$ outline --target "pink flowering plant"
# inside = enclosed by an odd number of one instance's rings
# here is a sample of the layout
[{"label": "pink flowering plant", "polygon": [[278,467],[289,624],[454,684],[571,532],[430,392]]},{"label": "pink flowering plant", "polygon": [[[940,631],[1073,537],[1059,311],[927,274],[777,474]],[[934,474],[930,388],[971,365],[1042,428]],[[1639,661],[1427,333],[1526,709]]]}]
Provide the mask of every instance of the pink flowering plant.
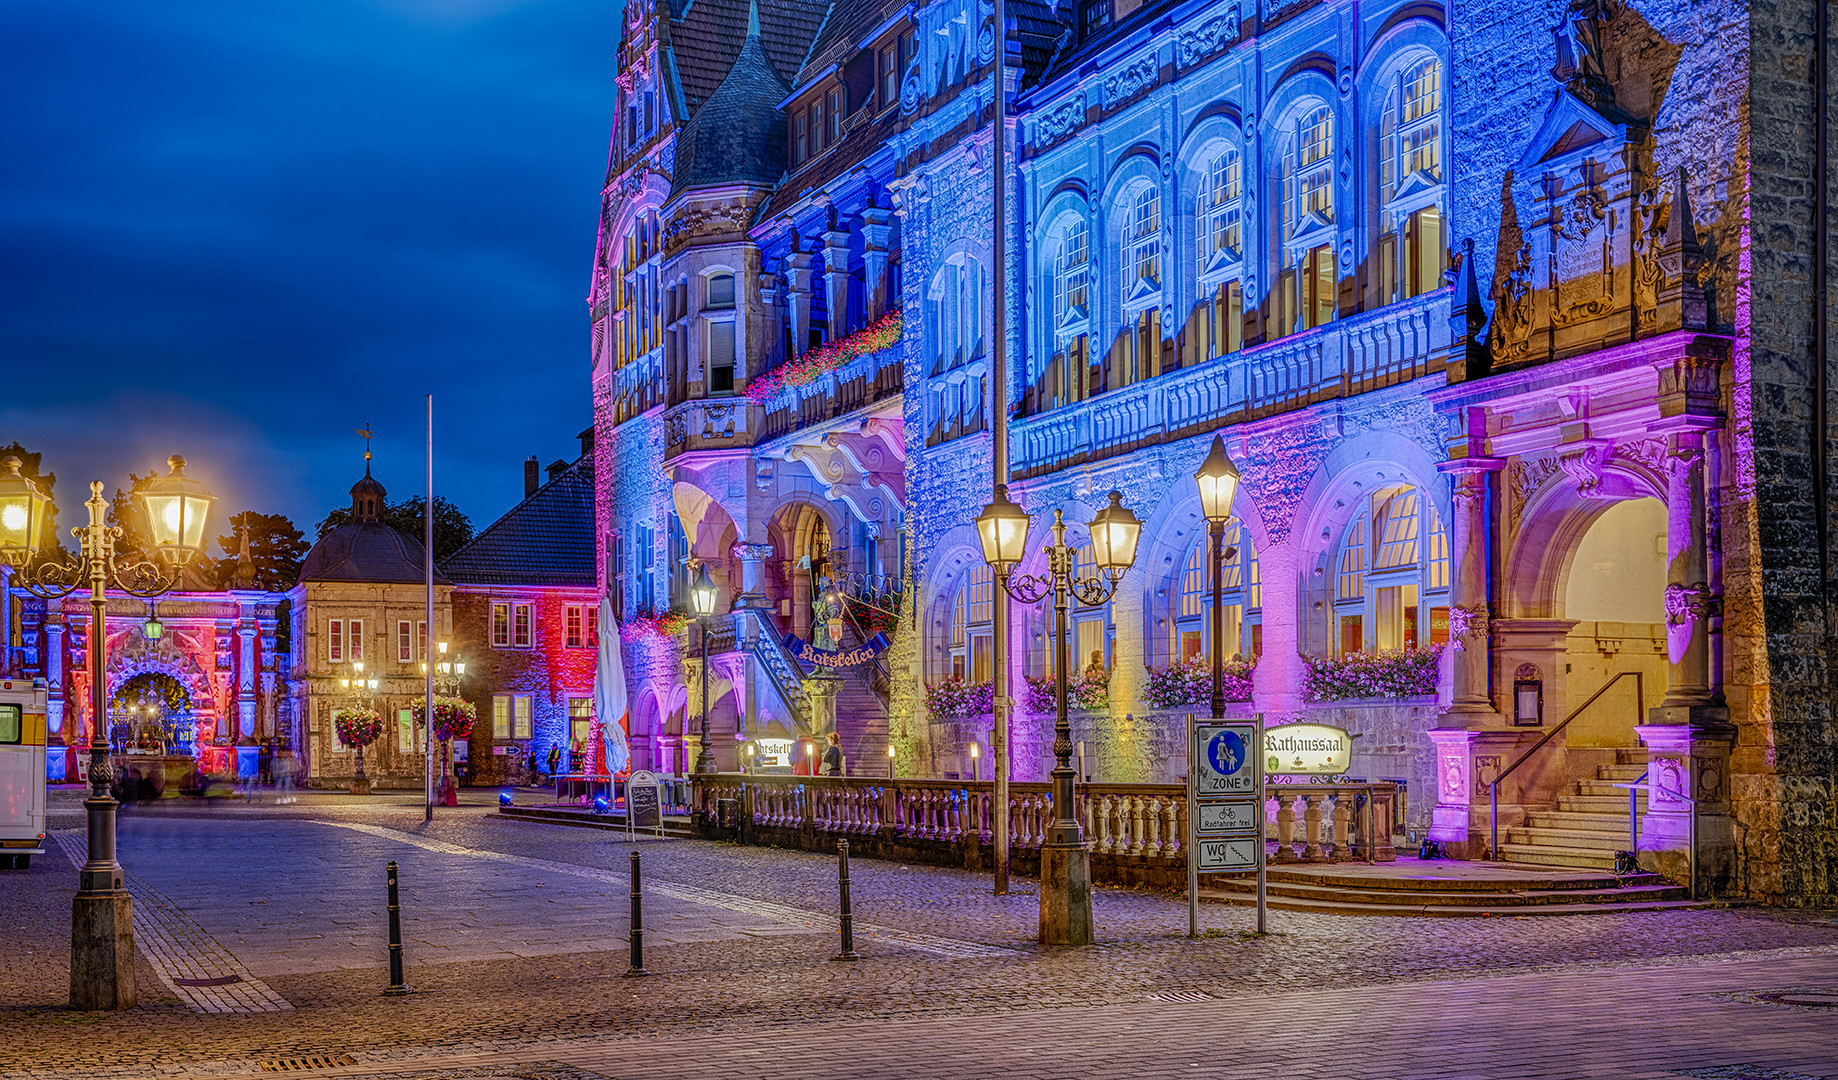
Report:
[{"label": "pink flowering plant", "polygon": [[823,376],[841,368],[856,358],[884,350],[897,343],[902,334],[903,323],[901,310],[895,309],[870,326],[806,352],[751,380],[744,393],[754,405],[763,407],[784,391],[815,382]]},{"label": "pink flowering plant", "polygon": [[[434,700],[434,735],[436,739],[444,741],[454,738],[468,738],[476,721],[476,708],[471,702],[458,698],[436,696]],[[417,724],[425,723],[425,699],[416,699],[412,707],[412,717]]]},{"label": "pink flowering plant", "polygon": [[1305,656],[1304,693],[1309,702],[1326,702],[1364,698],[1394,698],[1432,696],[1437,692],[1439,659],[1443,646],[1390,652],[1359,652],[1337,657]]},{"label": "pink flowering plant", "polygon": [[377,710],[362,707],[341,710],[335,721],[335,728],[339,738],[344,744],[360,751],[375,742],[380,736],[382,728],[382,716]]},{"label": "pink flowering plant", "polygon": [[[1150,670],[1144,692],[1144,701],[1155,709],[1173,709],[1191,705],[1209,704],[1212,697],[1212,671],[1210,659],[1197,656],[1186,661]],[[1232,659],[1223,662],[1222,679],[1225,702],[1244,702],[1252,699],[1254,662]]]},{"label": "pink flowering plant", "polygon": [[621,639],[627,642],[636,642],[649,639],[663,641],[682,639],[691,617],[684,611],[672,610],[653,616],[640,615],[620,625]]},{"label": "pink flowering plant", "polygon": [[[1102,711],[1109,708],[1108,682],[1111,676],[1105,671],[1075,673],[1069,677],[1067,687],[1067,706],[1069,710]],[[1028,711],[1042,714],[1056,712],[1056,682],[1054,676],[1028,677],[1025,704]]]},{"label": "pink flowering plant", "polygon": [[988,714],[993,711],[993,686],[991,682],[971,683],[960,677],[952,676],[927,686],[925,695],[927,710],[935,719],[954,719]]}]

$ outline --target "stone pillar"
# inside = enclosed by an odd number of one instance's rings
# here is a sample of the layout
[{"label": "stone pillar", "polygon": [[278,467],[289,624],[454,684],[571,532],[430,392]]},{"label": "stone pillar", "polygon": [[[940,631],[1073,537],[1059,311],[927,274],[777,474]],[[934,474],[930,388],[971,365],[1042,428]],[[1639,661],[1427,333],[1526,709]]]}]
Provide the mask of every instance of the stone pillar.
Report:
[{"label": "stone pillar", "polygon": [[1487,559],[1487,474],[1504,465],[1499,459],[1468,458],[1446,463],[1438,467],[1453,477],[1449,643],[1455,655],[1451,663],[1451,703],[1443,727],[1472,727],[1475,723],[1498,719],[1490,694],[1490,649]]},{"label": "stone pillar", "polygon": [[1663,704],[1669,706],[1704,704],[1711,700],[1712,686],[1709,659],[1709,630],[1712,609],[1720,606],[1721,598],[1712,593],[1708,581],[1704,432],[1694,429],[1672,431],[1668,438],[1667,541],[1669,564],[1665,601],[1669,663],[1668,688]]},{"label": "stone pillar", "polygon": [[737,609],[755,609],[769,607],[769,602],[764,590],[763,572],[766,560],[775,556],[777,550],[769,544],[736,543],[731,550],[731,555],[741,563],[742,575],[742,589],[740,595],[735,597],[731,606]]},{"label": "stone pillar", "polygon": [[256,620],[248,615],[246,606],[244,616],[237,621],[236,632],[239,640],[237,677],[239,734],[243,739],[252,739],[256,733],[256,640],[260,630]]},{"label": "stone pillar", "polygon": [[821,668],[804,680],[803,686],[810,699],[812,715],[812,734],[819,737],[837,729],[836,698],[842,686],[841,677]]},{"label": "stone pillar", "polygon": [[889,262],[889,245],[892,232],[891,223],[893,211],[878,207],[868,207],[862,213],[863,220],[865,284],[864,306],[867,320],[871,323],[883,316],[890,309],[886,273]]},{"label": "stone pillar", "polygon": [[824,242],[825,285],[829,320],[826,340],[835,340],[846,335],[850,329],[848,324],[849,252],[849,233],[838,230],[824,233],[822,238]]},{"label": "stone pillar", "polygon": [[786,298],[791,334],[791,356],[797,356],[806,351],[808,345],[811,307],[811,258],[807,253],[795,252],[787,256],[785,274],[787,283]]},{"label": "stone pillar", "polygon": [[44,671],[49,692],[47,700],[47,734],[63,746],[67,741],[63,735],[66,700],[65,673],[65,628],[63,613],[52,609],[47,611],[44,622],[45,642]]},{"label": "stone pillar", "polygon": [[1253,693],[1254,710],[1263,713],[1268,724],[1284,723],[1299,717],[1303,703],[1302,694],[1303,666],[1299,653],[1297,615],[1300,609],[1297,537],[1287,536],[1282,543],[1269,541],[1257,549],[1262,586],[1262,653],[1258,660]]}]

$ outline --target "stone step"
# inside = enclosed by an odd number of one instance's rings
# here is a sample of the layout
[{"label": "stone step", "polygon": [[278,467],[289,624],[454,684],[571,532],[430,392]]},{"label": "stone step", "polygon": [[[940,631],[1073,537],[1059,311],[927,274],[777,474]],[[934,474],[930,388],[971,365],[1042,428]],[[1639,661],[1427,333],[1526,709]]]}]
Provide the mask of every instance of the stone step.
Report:
[{"label": "stone step", "polygon": [[1638,801],[1644,803],[1646,794],[1644,785],[1633,789],[1615,786],[1622,781],[1599,780],[1584,780],[1576,782],[1576,794],[1587,796],[1606,796],[1620,799],[1624,808],[1631,789]]},{"label": "stone step", "polygon": [[1628,765],[1639,764],[1644,769],[1648,761],[1646,749],[1641,747],[1616,749],[1616,760],[1618,765]]},{"label": "stone step", "polygon": [[[1557,799],[1557,810],[1564,812],[1591,813],[1603,815],[1618,814],[1625,823],[1628,807],[1628,799],[1625,791],[1607,795],[1563,795]],[[1643,800],[1639,805],[1645,805]]]},{"label": "stone step", "polygon": [[1625,827],[1616,832],[1576,829],[1562,829],[1531,826],[1505,829],[1504,837],[1509,845],[1514,844],[1561,847],[1614,852],[1628,849],[1628,836]]},{"label": "stone step", "polygon": [[1622,764],[1599,766],[1597,772],[1597,780],[1620,782],[1632,782],[1638,780],[1647,770],[1647,765],[1643,762],[1638,764]]},{"label": "stone step", "polygon": [[[1605,900],[1576,903],[1526,904],[1505,903],[1494,905],[1349,903],[1334,899],[1267,896],[1266,906],[1275,910],[1357,915],[1384,915],[1408,917],[1465,917],[1552,916],[1582,914],[1624,913],[1708,907],[1709,903],[1678,899],[1655,899]],[[1201,901],[1247,906],[1255,905],[1254,893],[1223,892],[1201,889]]]},{"label": "stone step", "polygon": [[1583,867],[1612,870],[1615,862],[1615,852],[1547,845],[1503,843],[1501,847],[1501,856],[1505,861],[1529,865],[1568,867]]},{"label": "stone step", "polygon": [[[1647,873],[1618,876],[1612,873],[1582,872],[1534,877],[1469,877],[1413,876],[1401,872],[1396,876],[1359,871],[1364,866],[1380,870],[1405,864],[1399,863],[1364,864],[1356,861],[1342,864],[1308,864],[1319,869],[1299,869],[1293,864],[1271,863],[1265,875],[1270,882],[1406,894],[1429,892],[1521,892],[1533,890],[1603,890],[1628,886],[1669,884],[1663,876]],[[1236,880],[1220,875],[1219,881]],[[1215,876],[1207,875],[1205,880],[1211,882]],[[1449,866],[1464,865],[1450,861]],[[1253,881],[1249,875],[1241,880]]]},{"label": "stone step", "polygon": [[1624,811],[1618,815],[1600,813],[1581,813],[1554,811],[1532,811],[1527,814],[1526,825],[1531,827],[1596,832],[1620,836],[1624,842],[1629,834],[1628,817]]},{"label": "stone step", "polygon": [[[1338,904],[1345,908],[1376,906],[1387,908],[1435,907],[1440,908],[1507,908],[1682,900],[1687,896],[1684,888],[1665,882],[1622,886],[1610,877],[1603,887],[1572,889],[1549,888],[1534,882],[1496,881],[1497,888],[1482,890],[1402,890],[1379,887],[1350,887],[1342,885],[1277,881],[1267,884],[1267,896]],[[1204,889],[1222,896],[1255,895],[1255,880],[1249,876],[1212,880]]]}]

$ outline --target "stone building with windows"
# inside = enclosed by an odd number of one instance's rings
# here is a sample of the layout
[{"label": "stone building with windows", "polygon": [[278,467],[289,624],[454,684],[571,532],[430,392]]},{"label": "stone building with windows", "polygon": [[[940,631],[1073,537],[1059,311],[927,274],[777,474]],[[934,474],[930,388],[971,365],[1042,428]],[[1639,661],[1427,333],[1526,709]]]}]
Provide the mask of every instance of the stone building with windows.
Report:
[{"label": "stone building with windows", "polygon": [[[1500,857],[1602,867],[1627,843],[1624,783],[1642,783],[1641,859],[1676,875],[1691,861],[1723,890],[1791,902],[1831,896],[1834,792],[1830,492],[1813,489],[1830,440],[1813,434],[1816,341],[1809,178],[1828,165],[1811,143],[1810,3],[1755,10],[1660,0],[1463,3],[1243,0],[1014,4],[1000,35],[980,0],[833,3],[632,7],[621,55],[621,125],[606,186],[592,298],[599,574],[622,624],[681,605],[691,566],[705,561],[722,590],[709,644],[716,735],[836,728],[854,761],[894,748],[903,771],[961,776],[989,717],[948,715],[927,692],[989,679],[994,594],[971,521],[990,497],[993,279],[1005,281],[1012,496],[1043,526],[1062,510],[1074,541],[1113,488],[1146,524],[1141,551],[1113,598],[1071,612],[1073,653],[1094,684],[1074,722],[1098,780],[1172,780],[1181,774],[1181,716],[1159,676],[1218,647],[1254,667],[1247,711],[1340,724],[1359,735],[1353,773],[1407,783],[1407,828],[1473,858],[1491,845],[1490,783],[1529,753],[1498,789]],[[898,611],[889,652],[837,681],[809,679],[779,643],[809,630],[812,592],[827,575]],[[628,655],[636,755],[697,715],[688,650],[662,638]],[[1242,472],[1225,587],[1225,641],[1212,643],[1204,526],[1192,474],[1217,433]],[[1014,605],[1015,776],[1043,775],[1048,724],[1026,681],[1051,675],[1049,611]],[[1009,55],[1006,266],[992,265],[991,72],[998,38]]]}]

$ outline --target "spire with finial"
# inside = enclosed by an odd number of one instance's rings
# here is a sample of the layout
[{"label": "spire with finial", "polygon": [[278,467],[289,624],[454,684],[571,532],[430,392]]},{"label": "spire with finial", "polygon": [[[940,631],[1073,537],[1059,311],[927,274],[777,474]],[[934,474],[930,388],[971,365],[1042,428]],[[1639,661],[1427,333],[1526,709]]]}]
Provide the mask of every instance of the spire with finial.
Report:
[{"label": "spire with finial", "polygon": [[256,584],[257,571],[252,554],[252,541],[251,524],[248,516],[244,515],[242,522],[237,526],[238,542],[238,551],[234,573],[234,579],[238,588],[251,590]]},{"label": "spire with finial", "polygon": [[759,37],[761,33],[757,0],[750,0],[747,38]]},{"label": "spire with finial", "polygon": [[363,428],[357,429],[355,433],[364,439],[364,447],[363,458],[365,465],[365,476],[370,477],[370,462],[373,456],[371,446],[374,435],[368,420]]}]

